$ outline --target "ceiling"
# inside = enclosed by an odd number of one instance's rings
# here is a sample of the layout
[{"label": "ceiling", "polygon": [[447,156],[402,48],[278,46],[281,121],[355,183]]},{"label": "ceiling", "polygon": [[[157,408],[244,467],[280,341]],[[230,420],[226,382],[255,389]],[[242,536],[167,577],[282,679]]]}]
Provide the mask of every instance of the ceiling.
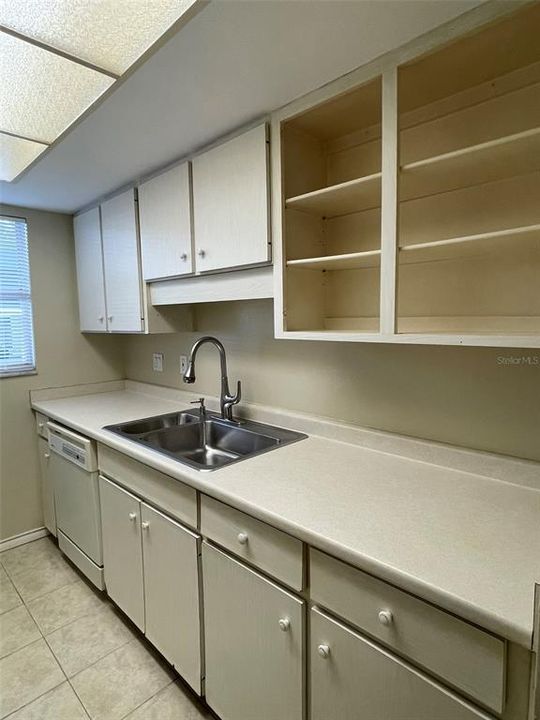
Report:
[{"label": "ceiling", "polygon": [[103,102],[14,183],[0,183],[0,200],[9,204],[70,213],[176,159],[186,155],[247,122],[273,110],[466,11],[480,4],[478,0],[216,0],[204,8],[107,97]]}]

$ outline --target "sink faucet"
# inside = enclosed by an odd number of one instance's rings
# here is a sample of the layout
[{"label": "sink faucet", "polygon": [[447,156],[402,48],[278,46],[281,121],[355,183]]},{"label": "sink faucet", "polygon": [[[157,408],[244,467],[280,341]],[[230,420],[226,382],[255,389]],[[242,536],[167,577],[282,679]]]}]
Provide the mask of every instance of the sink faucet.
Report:
[{"label": "sink faucet", "polygon": [[190,352],[187,369],[183,377],[184,382],[190,384],[194,383],[196,379],[195,372],[195,360],[197,352],[202,345],[208,343],[212,344],[218,349],[220,356],[221,378],[221,392],[220,401],[221,415],[223,419],[233,420],[232,411],[232,407],[240,401],[241,397],[241,381],[237,382],[237,391],[235,395],[230,394],[227,372],[226,356],[224,347],[220,341],[214,337],[210,336],[204,336],[195,342],[192,347]]}]

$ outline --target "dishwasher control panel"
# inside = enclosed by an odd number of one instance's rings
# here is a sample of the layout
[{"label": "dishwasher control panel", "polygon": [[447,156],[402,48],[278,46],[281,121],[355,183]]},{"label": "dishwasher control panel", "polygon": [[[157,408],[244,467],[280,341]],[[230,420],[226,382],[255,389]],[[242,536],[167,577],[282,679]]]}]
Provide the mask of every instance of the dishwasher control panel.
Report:
[{"label": "dishwasher control panel", "polygon": [[97,459],[95,447],[95,443],[91,440],[64,428],[52,422],[48,422],[49,438],[49,447],[51,451],[87,471],[91,472],[97,469]]}]

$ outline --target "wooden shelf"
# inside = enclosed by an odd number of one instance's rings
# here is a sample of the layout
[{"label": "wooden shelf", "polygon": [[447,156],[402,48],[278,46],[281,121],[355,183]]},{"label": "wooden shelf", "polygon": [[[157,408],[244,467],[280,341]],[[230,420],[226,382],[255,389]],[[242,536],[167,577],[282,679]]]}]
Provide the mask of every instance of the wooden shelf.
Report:
[{"label": "wooden shelf", "polygon": [[[409,334],[425,334],[458,336],[463,334],[468,335],[487,335],[500,334],[506,336],[538,335],[540,331],[540,318],[535,316],[526,317],[506,316],[465,316],[461,317],[439,316],[405,317],[398,318],[398,335]],[[320,332],[331,331],[343,331],[365,333],[377,333],[379,329],[379,317],[327,317]]]},{"label": "wooden shelf", "polygon": [[401,201],[478,184],[505,177],[531,172],[540,168],[540,127],[532,129],[436,156],[406,164],[401,167]]},{"label": "wooden shelf", "polygon": [[400,248],[400,263],[404,264],[436,261],[478,255],[507,248],[512,243],[518,242],[522,239],[540,240],[540,224],[532,225],[448,239],[426,243],[408,245]]},{"label": "wooden shelf", "polygon": [[287,267],[296,267],[315,270],[334,270],[355,269],[375,267],[380,266],[380,260],[381,250],[374,250],[337,255],[316,257],[303,259],[287,260]]},{"label": "wooden shelf", "polygon": [[416,333],[425,334],[458,335],[462,334],[471,335],[499,335],[510,336],[537,335],[540,331],[540,318],[535,316],[445,316],[419,317],[404,317],[398,318],[398,334]]},{"label": "wooden shelf", "polygon": [[326,217],[332,217],[356,212],[381,206],[381,172],[370,175],[293,197],[286,200],[286,208],[298,210]]}]

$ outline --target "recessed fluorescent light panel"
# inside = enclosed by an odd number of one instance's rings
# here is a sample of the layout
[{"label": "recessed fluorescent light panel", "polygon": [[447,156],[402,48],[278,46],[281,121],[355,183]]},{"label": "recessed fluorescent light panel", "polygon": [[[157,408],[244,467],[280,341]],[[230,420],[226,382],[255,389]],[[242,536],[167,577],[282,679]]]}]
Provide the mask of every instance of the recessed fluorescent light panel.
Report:
[{"label": "recessed fluorescent light panel", "polygon": [[0,157],[0,180],[12,181],[87,110],[168,30],[176,23],[197,0],[39,0],[0,0]]}]

